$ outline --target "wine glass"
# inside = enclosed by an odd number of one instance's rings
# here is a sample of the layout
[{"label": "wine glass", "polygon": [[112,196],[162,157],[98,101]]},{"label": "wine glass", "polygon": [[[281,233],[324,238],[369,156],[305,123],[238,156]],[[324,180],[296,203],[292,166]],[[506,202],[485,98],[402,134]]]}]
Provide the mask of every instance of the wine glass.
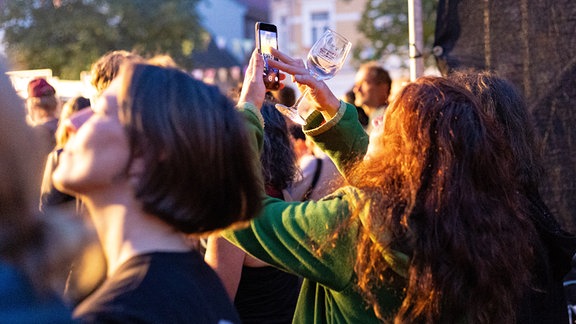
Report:
[{"label": "wine glass", "polygon": [[[318,80],[327,80],[333,77],[339,71],[346,59],[351,47],[351,43],[343,36],[328,28],[324,33],[321,38],[317,40],[310,50],[307,56],[306,68],[313,77]],[[299,105],[309,90],[307,86],[306,88],[297,100],[294,105],[290,107],[280,104],[275,105],[276,109],[296,123],[302,125],[306,124],[305,120],[300,115],[298,111]]]}]

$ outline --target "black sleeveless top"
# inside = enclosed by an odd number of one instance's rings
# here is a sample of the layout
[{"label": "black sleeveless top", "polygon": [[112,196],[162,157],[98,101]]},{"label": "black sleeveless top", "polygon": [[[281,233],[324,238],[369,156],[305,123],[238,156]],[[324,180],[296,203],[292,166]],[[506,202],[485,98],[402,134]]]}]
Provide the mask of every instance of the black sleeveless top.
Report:
[{"label": "black sleeveless top", "polygon": [[[301,279],[297,276],[290,274],[272,266],[256,267],[243,266],[240,280],[237,292],[235,297],[234,304],[240,316],[242,323],[247,324],[254,323],[279,324],[284,323],[291,324],[301,286]],[[272,186],[266,185],[266,193],[270,196],[280,199],[284,199],[282,191]]]},{"label": "black sleeveless top", "polygon": [[251,267],[243,266],[241,278],[234,302],[237,310],[243,323],[291,323],[296,305],[300,288],[300,278],[271,266],[259,267]]}]

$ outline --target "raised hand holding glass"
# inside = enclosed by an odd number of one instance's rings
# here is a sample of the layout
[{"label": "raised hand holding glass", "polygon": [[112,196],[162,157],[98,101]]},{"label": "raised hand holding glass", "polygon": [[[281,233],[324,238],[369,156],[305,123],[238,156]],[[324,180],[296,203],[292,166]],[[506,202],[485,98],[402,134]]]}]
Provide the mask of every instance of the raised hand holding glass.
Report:
[{"label": "raised hand holding glass", "polygon": [[[351,44],[346,38],[330,29],[327,29],[320,39],[313,45],[308,54],[306,63],[306,67],[310,74],[318,80],[327,80],[331,78],[340,70],[346,59],[351,48]],[[290,107],[280,104],[276,104],[276,108],[283,114],[298,124],[305,125],[305,121],[299,113],[298,108],[302,100],[308,92],[308,87],[297,100],[294,105]]]}]

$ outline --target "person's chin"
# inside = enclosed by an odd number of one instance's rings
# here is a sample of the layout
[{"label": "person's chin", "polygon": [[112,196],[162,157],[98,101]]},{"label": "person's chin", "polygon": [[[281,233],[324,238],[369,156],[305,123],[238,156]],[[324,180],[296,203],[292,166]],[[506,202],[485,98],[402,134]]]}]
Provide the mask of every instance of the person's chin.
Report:
[{"label": "person's chin", "polygon": [[52,175],[52,182],[54,186],[57,190],[70,195],[76,195],[76,191],[74,190],[75,184],[69,176],[69,172],[62,168],[57,168]]}]

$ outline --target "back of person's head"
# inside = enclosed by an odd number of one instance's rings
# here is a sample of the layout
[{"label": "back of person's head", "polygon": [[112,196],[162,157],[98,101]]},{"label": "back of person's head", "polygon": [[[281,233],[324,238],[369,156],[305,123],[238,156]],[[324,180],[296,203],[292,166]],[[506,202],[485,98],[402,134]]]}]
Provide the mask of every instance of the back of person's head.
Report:
[{"label": "back of person's head", "polygon": [[214,86],[208,85],[177,69],[166,68],[144,64],[128,64],[123,66],[123,86],[118,97],[120,119],[127,131],[132,156],[143,159],[145,173],[141,174],[135,189],[137,198],[142,204],[144,211],[159,218],[185,233],[202,233],[224,228],[239,221],[247,221],[254,217],[260,208],[259,196],[261,183],[259,167],[252,159],[251,149],[242,117],[235,109],[234,104]]},{"label": "back of person's head", "polygon": [[356,96],[353,90],[354,89],[349,89],[344,95],[342,100],[353,105],[355,104],[355,100]]},{"label": "back of person's head", "polygon": [[290,86],[284,86],[284,87],[277,91],[276,94],[276,100],[280,103],[284,105],[289,107],[293,106],[296,100],[296,92],[294,88]]},{"label": "back of person's head", "polygon": [[157,54],[147,59],[146,63],[153,65],[159,66],[163,67],[178,68],[178,64],[175,61],[170,55],[166,54]]},{"label": "back of person's head", "polygon": [[536,191],[543,172],[540,153],[534,125],[523,96],[515,86],[509,81],[492,72],[486,71],[463,70],[452,73],[450,77],[467,88],[480,99],[484,111],[498,123],[507,140],[513,153],[514,163],[517,180],[529,191]]},{"label": "back of person's head", "polygon": [[[0,216],[2,220],[0,243],[3,259],[8,254],[16,258],[26,250],[25,244],[30,244],[26,241],[31,239],[30,232],[37,232],[37,220],[34,214],[39,174],[41,167],[38,163],[42,160],[42,156],[36,153],[38,145],[36,141],[29,139],[35,136],[30,128],[25,125],[24,109],[20,109],[21,103],[4,73],[0,73],[0,81],[2,85],[0,89],[0,107],[2,114],[0,131],[4,134],[0,143],[0,181],[1,191]],[[17,244],[21,237],[23,241],[22,244]],[[2,65],[2,72],[6,71]]]},{"label": "back of person's head", "polygon": [[62,116],[66,118],[68,117],[73,113],[88,107],[90,106],[90,101],[88,98],[81,96],[77,96],[70,99],[65,103],[66,108],[65,112],[63,108],[62,114],[66,116]]},{"label": "back of person's head", "polygon": [[31,80],[28,84],[28,95],[27,102],[29,106],[36,109],[40,109],[51,115],[56,113],[58,108],[59,102],[56,96],[56,92],[54,87],[43,78],[36,78]]},{"label": "back of person's head", "polygon": [[59,148],[63,147],[69,137],[66,127],[62,122],[74,113],[85,108],[90,107],[90,101],[88,98],[81,96],[77,96],[70,99],[64,103],[62,110],[59,117],[60,121],[57,129],[55,134],[56,140],[56,147]]},{"label": "back of person's head", "polygon": [[53,86],[47,82],[47,80],[43,78],[33,78],[28,84],[28,98],[34,97],[35,98],[49,96],[55,96],[56,92]]},{"label": "back of person's head", "polygon": [[361,65],[359,69],[360,70],[366,71],[366,75],[368,76],[370,82],[378,84],[385,84],[389,85],[389,89],[391,89],[392,80],[390,76],[388,71],[376,62],[370,61],[372,62],[367,62]]},{"label": "back of person's head", "polygon": [[44,156],[38,148],[40,144],[35,132],[26,124],[22,100],[17,95],[5,73],[4,61],[0,65],[0,108],[2,116],[0,120],[0,130],[2,138],[0,145],[0,262],[9,264],[24,273],[37,291],[45,292],[60,286],[65,278],[72,256],[72,252],[78,244],[78,232],[68,232],[73,226],[63,221],[61,215],[40,215],[37,206]]},{"label": "back of person's head", "polygon": [[286,121],[283,115],[274,107],[274,103],[269,101],[265,101],[261,110],[263,118],[265,123],[263,149],[260,159],[261,160],[265,184],[277,190],[282,190],[288,188],[293,181],[297,171],[296,159]]},{"label": "back of person's head", "polygon": [[301,140],[305,141],[306,139],[305,133],[303,131],[301,126],[299,125],[290,125],[289,127],[289,131],[292,137],[296,140]]},{"label": "back of person's head", "polygon": [[91,84],[95,87],[97,94],[101,94],[109,85],[116,76],[121,65],[127,61],[141,62],[145,60],[140,55],[123,50],[117,50],[106,53],[96,61],[92,65],[90,73],[91,75]]},{"label": "back of person's head", "polygon": [[464,88],[445,78],[424,77],[405,86],[386,110],[383,132],[369,143],[378,147],[350,177],[352,182],[367,193],[371,203],[369,215],[363,219],[356,269],[360,289],[382,317],[378,300],[372,289],[378,285],[385,271],[394,270],[384,256],[391,248],[405,251],[412,258],[404,274],[406,282],[406,296],[398,313],[393,315],[398,323],[432,322],[452,323],[462,321],[473,323],[514,323],[516,307],[530,280],[533,249],[534,229],[519,200],[510,154],[504,148],[506,144],[497,124],[487,117],[474,96]]},{"label": "back of person's head", "polygon": [[[365,128],[368,126],[369,122],[369,117],[363,109],[362,107],[355,106],[358,114],[358,119],[362,126]],[[345,93],[342,100],[350,104],[355,105],[356,97],[356,96],[353,89],[351,89]]]}]

